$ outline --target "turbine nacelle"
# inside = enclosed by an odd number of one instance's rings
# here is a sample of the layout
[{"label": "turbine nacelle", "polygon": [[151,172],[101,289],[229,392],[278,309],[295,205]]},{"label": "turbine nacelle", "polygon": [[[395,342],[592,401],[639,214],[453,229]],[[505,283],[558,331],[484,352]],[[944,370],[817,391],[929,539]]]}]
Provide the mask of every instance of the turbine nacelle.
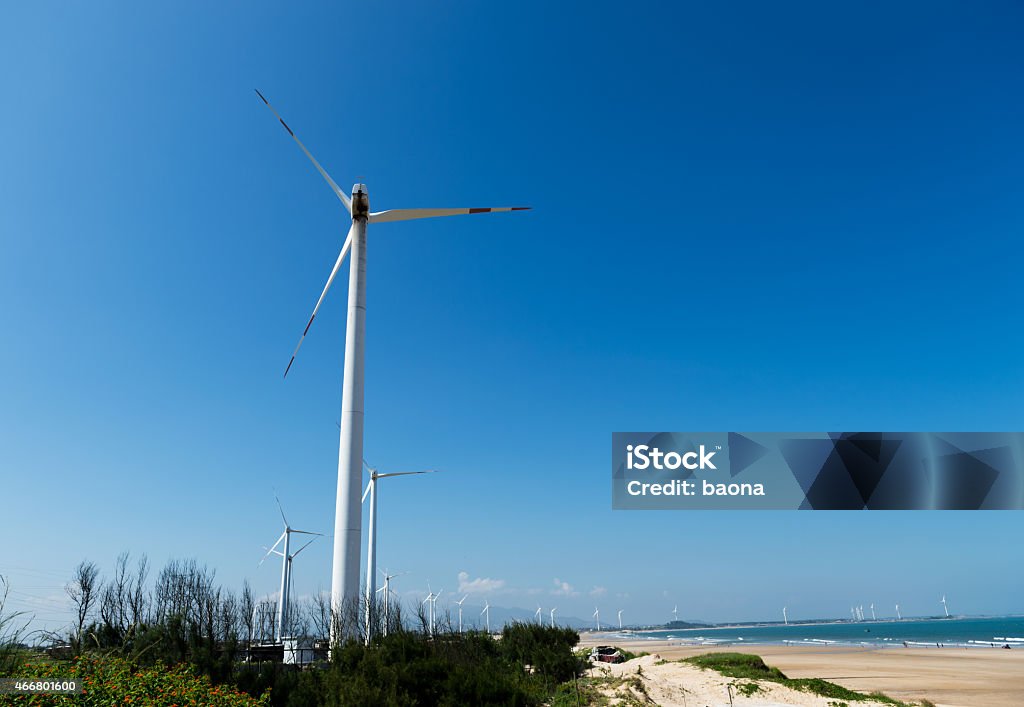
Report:
[{"label": "turbine nacelle", "polygon": [[368,219],[370,213],[369,208],[369,202],[367,189],[365,184],[357,183],[352,186],[351,201],[351,215],[353,220],[364,219]]}]

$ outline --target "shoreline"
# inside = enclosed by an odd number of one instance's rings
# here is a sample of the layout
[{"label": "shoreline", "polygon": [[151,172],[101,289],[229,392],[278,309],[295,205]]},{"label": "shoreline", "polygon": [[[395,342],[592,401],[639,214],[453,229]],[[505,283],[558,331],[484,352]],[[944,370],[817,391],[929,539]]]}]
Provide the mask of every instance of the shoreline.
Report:
[{"label": "shoreline", "polygon": [[629,640],[614,635],[591,633],[581,635],[580,647],[609,644],[637,653],[643,652],[658,655],[660,659],[671,661],[713,652],[735,652],[758,655],[769,665],[778,668],[791,678],[819,678],[865,693],[878,691],[897,699],[910,701],[928,699],[940,707],[1020,707],[1024,688],[1024,650],[977,650],[961,647],[934,648],[893,646],[754,644],[710,645],[677,644],[673,641],[650,639]]}]

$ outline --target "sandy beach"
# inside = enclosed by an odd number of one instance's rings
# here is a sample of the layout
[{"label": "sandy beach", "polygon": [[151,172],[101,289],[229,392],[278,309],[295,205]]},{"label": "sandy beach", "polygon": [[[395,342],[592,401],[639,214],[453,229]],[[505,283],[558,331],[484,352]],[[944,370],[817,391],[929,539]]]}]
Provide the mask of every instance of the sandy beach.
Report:
[{"label": "sandy beach", "polygon": [[[669,661],[700,654],[725,651],[758,654],[769,665],[776,667],[792,678],[818,677],[858,691],[867,692],[879,691],[898,699],[909,701],[928,699],[940,707],[1021,707],[1024,703],[1024,650],[941,648],[903,648],[815,647],[771,645],[717,647],[713,646],[680,646],[677,641],[625,640],[587,633],[581,636],[581,646],[614,645],[636,652],[647,652]],[[655,681],[682,682],[694,679],[691,669],[658,671]],[[758,702],[737,700],[736,705],[754,705]],[[651,674],[651,669],[644,667],[645,674]],[[780,701],[779,704],[804,704]],[[667,701],[660,704],[677,704]]]}]

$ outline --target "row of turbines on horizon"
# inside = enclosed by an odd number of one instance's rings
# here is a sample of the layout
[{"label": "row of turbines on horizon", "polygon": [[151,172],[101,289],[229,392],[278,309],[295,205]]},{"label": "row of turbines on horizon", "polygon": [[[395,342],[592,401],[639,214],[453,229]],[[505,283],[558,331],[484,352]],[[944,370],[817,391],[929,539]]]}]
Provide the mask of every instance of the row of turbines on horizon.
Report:
[{"label": "row of turbines on horizon", "polygon": [[[290,526],[279,500],[275,497],[284,528],[276,543],[266,551],[260,565],[272,554],[282,557],[281,584],[277,606],[274,637],[279,643],[288,633],[291,590],[293,585],[292,564],[295,557],[323,534],[294,528]],[[383,592],[380,604],[387,617],[393,597],[398,597],[391,587],[392,580],[407,573],[394,574],[376,568],[376,526],[377,484],[381,478],[431,473],[432,471],[380,473],[366,464],[370,479],[363,496],[363,501],[370,497],[370,531],[368,535],[368,552],[366,597],[375,597]],[[436,633],[437,617],[436,604],[444,589],[435,592],[427,582],[428,594],[419,605],[426,606],[428,631],[432,636]],[[369,641],[373,628],[371,618],[374,602],[367,601],[365,617],[366,636]],[[458,632],[464,633],[463,605],[470,594],[466,594],[454,603],[458,606]],[[851,622],[867,621],[863,605],[851,607]],[[313,537],[292,553],[292,534],[309,535]],[[485,604],[479,615],[483,618],[487,632],[490,633],[490,601],[485,599]],[[595,605],[593,616],[595,630],[601,631],[600,609]],[[537,624],[543,624],[543,609],[539,604],[533,616]],[[378,571],[384,576],[383,586],[376,588],[373,579]],[[946,619],[950,617],[946,596],[940,598]],[[552,607],[549,612],[550,627],[554,627],[557,607]],[[617,611],[618,630],[623,630],[623,608]],[[868,606],[872,621],[878,621],[874,603]],[[789,626],[788,607],[784,606],[782,610],[784,624]],[[895,620],[902,621],[900,606],[895,604]],[[678,604],[672,610],[673,621],[678,622]],[[386,621],[381,631],[387,636]]]},{"label": "row of turbines on horizon", "polygon": [[[851,616],[851,621],[856,622],[867,621],[863,605],[852,606],[850,610]],[[943,594],[939,602],[943,607],[945,618],[950,618],[946,597]],[[871,614],[871,621],[878,621],[875,609],[875,605],[872,603],[868,606]],[[895,620],[900,621],[903,619],[898,602],[895,606]],[[783,607],[782,612],[785,625],[789,625],[788,616],[788,607]]]}]

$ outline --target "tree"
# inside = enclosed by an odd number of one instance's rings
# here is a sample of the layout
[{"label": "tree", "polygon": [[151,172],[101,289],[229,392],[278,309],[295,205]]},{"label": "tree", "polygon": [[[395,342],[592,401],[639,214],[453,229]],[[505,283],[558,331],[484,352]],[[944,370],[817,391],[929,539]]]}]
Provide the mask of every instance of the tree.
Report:
[{"label": "tree", "polygon": [[71,583],[67,585],[65,589],[75,608],[77,620],[76,630],[71,638],[72,647],[76,653],[81,653],[83,633],[86,623],[98,600],[100,594],[101,586],[98,567],[92,561],[82,561],[75,569],[75,573]]}]

